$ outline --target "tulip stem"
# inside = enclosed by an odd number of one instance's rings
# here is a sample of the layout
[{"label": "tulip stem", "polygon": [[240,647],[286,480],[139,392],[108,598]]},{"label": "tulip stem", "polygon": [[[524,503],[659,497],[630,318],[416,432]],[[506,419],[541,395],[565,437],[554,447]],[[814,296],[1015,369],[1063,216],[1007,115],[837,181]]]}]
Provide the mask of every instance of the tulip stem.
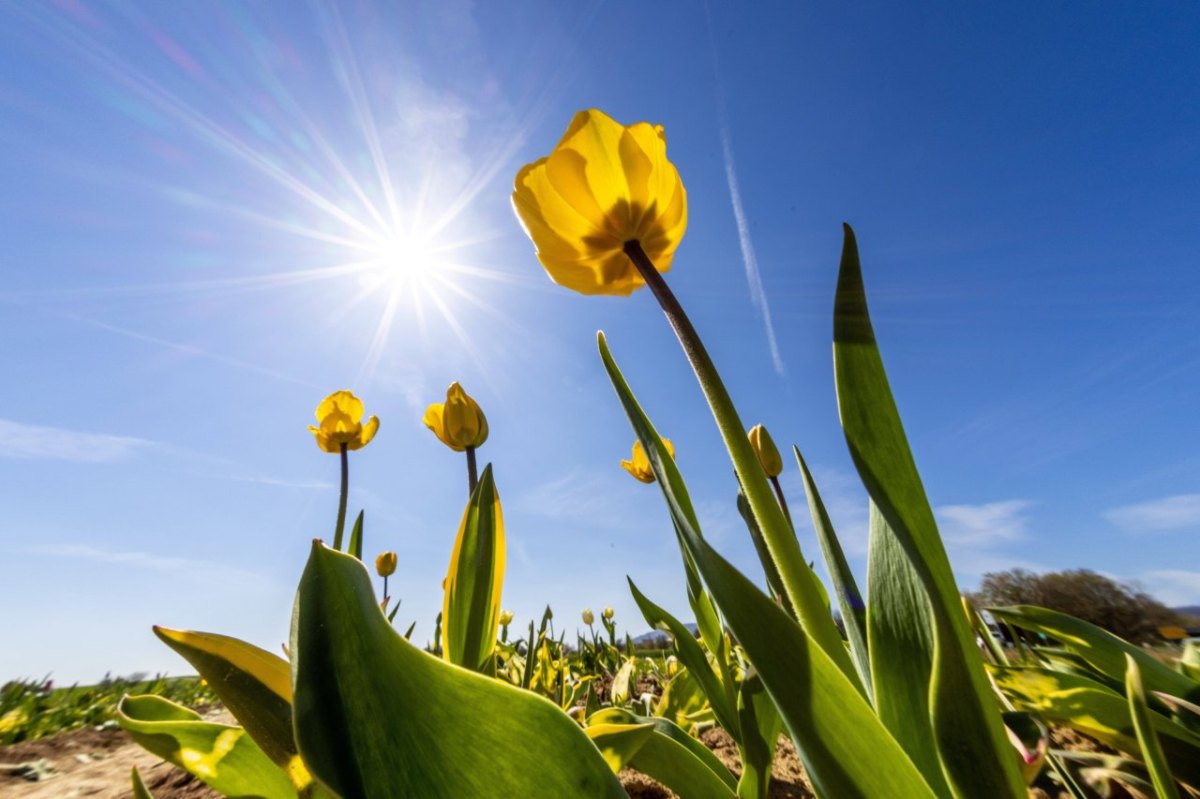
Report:
[{"label": "tulip stem", "polygon": [[477,473],[477,467],[475,451],[476,448],[472,446],[467,446],[465,450],[467,458],[467,463],[469,483],[469,495],[473,495],[477,485],[478,480]]},{"label": "tulip stem", "polygon": [[383,596],[385,603],[389,597],[388,590],[388,576],[383,576]]},{"label": "tulip stem", "polygon": [[788,505],[780,483],[777,476],[770,476],[769,480],[774,490],[784,515],[788,522],[789,526],[792,526],[794,531],[794,526]]},{"label": "tulip stem", "polygon": [[348,494],[348,451],[346,443],[340,443],[341,474],[339,506],[335,531],[333,547],[337,552],[341,550],[344,532]]},{"label": "tulip stem", "polygon": [[697,332],[677,299],[637,239],[624,242],[623,249],[659,303],[692,366],[731,458],[737,475],[772,559],[776,564],[787,599],[795,609],[802,626],[861,691],[853,665],[816,584],[816,579],[804,558],[794,532],[770,487],[729,394]]}]

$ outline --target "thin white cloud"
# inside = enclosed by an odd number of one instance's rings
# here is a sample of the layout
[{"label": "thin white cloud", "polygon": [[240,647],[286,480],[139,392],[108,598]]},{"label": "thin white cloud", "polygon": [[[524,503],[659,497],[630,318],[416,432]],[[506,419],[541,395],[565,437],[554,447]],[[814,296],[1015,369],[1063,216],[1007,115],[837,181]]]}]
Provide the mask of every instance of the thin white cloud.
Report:
[{"label": "thin white cloud", "polygon": [[153,442],[133,437],[75,431],[53,427],[28,424],[10,420],[0,419],[0,457],[27,459],[65,460],[80,463],[110,463],[128,460],[140,452],[158,446]]},{"label": "thin white cloud", "polygon": [[1192,528],[1200,528],[1200,493],[1169,496],[1150,501],[1117,507],[1109,510],[1104,515],[1108,520],[1119,527],[1132,532],[1146,532],[1171,531]]},{"label": "thin white cloud", "polygon": [[264,577],[256,572],[206,560],[164,555],[138,551],[115,551],[82,544],[52,544],[29,547],[24,550],[27,554],[57,558],[68,558],[184,576],[200,582],[249,581],[262,581]]},{"label": "thin white cloud", "polygon": [[1155,570],[1142,573],[1137,578],[1138,583],[1148,592],[1167,605],[1173,607],[1195,605],[1200,605],[1200,572],[1183,570]]},{"label": "thin white cloud", "polygon": [[988,547],[997,543],[1021,540],[1027,536],[1027,521],[1024,514],[1031,504],[1028,500],[1009,500],[973,505],[962,504],[940,506],[934,510],[943,539],[950,544]]}]

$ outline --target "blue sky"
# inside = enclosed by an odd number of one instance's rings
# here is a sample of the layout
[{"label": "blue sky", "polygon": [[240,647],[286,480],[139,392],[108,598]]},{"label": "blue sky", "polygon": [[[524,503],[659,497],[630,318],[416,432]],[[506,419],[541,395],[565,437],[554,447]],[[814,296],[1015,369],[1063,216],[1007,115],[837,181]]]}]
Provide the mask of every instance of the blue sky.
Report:
[{"label": "blue sky", "polygon": [[[1200,316],[1200,47],[1200,11],[1193,4],[983,5],[632,3],[97,3],[56,1],[0,3],[0,309],[0,676],[92,680],[107,672],[187,670],[148,630],[151,624],[227,632],[272,649],[285,639],[294,587],[313,537],[329,537],[336,509],[337,459],[320,452],[305,429],[320,398],[350,387],[383,422],[376,441],[352,457],[352,509],[365,508],[368,551],[398,550],[399,618],[428,640],[466,491],[463,462],[421,426],[422,411],[458,379],[486,410],[492,432],[480,459],[495,464],[510,546],[504,604],[526,619],[550,602],[568,627],[583,607],[615,606],[620,624],[644,630],[624,583],[627,573],[656,601],[682,614],[686,603],[677,551],[659,494],[618,469],[633,439],[595,353],[594,331],[603,329],[641,400],[677,450],[710,540],[752,576],[760,574],[735,509],[729,460],[683,356],[648,292],[626,299],[579,296],[550,284],[510,208],[511,179],[522,164],[548,153],[577,109],[599,107],[622,122],[661,122],[688,191],[690,224],[669,279],[706,341],[746,421],[804,448],[856,567],[865,555],[866,506],[838,429],[830,356],[832,298],[844,220],[856,226],[885,363],[963,588],[991,569],[1084,567],[1135,581],[1170,604],[1200,603]],[[798,520],[806,517],[794,466],[783,480]],[[422,248],[417,270],[396,272],[384,263]],[[806,554],[820,558],[807,523],[799,531]]]}]

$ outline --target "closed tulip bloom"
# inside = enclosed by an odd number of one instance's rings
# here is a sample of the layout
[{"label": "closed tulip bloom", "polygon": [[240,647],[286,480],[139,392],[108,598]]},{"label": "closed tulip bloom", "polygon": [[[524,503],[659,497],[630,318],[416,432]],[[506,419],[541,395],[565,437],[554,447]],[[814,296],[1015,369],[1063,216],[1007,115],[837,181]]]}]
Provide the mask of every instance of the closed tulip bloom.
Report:
[{"label": "closed tulip bloom", "polygon": [[594,621],[594,616],[593,612],[590,608],[586,608],[581,612],[581,617],[584,624],[589,626],[593,625]]},{"label": "closed tulip bloom", "polygon": [[507,626],[512,623],[514,616],[513,611],[502,610],[499,616],[499,624],[502,626]]},{"label": "closed tulip bloom", "polygon": [[393,551],[387,551],[378,555],[375,561],[375,565],[377,573],[380,577],[389,577],[395,572],[397,565],[397,554]]},{"label": "closed tulip bloom", "polygon": [[[620,465],[635,478],[644,483],[651,483],[656,480],[649,461],[639,439],[633,443],[631,460],[621,460]],[[673,460],[675,456],[675,449],[670,439],[661,439]]]},{"label": "closed tulip bloom", "polygon": [[464,391],[458,382],[453,382],[447,390],[446,403],[429,405],[424,415],[423,422],[442,442],[455,451],[462,451],[469,447],[473,448],[481,446],[488,438],[488,427],[486,418],[477,402]]},{"label": "closed tulip bloom", "polygon": [[623,249],[626,242],[637,241],[660,272],[667,272],[687,225],[686,193],[676,167],[666,158],[666,139],[662,126],[642,122],[625,127],[597,109],[578,112],[552,154],[523,167],[516,177],[512,200],[515,211],[537,249],[537,256],[553,281],[581,293],[627,296],[645,283]]},{"label": "closed tulip bloom", "polygon": [[611,622],[615,615],[613,607],[605,607],[602,613],[603,620]]},{"label": "closed tulip bloom", "polygon": [[752,428],[748,434],[749,441],[760,464],[768,477],[776,477],[780,475],[783,469],[782,458],[768,431],[763,425],[759,424]]},{"label": "closed tulip bloom", "polygon": [[320,448],[326,452],[336,454],[341,451],[341,445],[345,445],[347,450],[356,450],[365,446],[374,438],[380,422],[376,416],[372,416],[363,424],[364,407],[361,401],[351,391],[343,390],[332,393],[323,400],[317,408],[315,414],[320,426],[308,426],[309,431],[313,433]]}]

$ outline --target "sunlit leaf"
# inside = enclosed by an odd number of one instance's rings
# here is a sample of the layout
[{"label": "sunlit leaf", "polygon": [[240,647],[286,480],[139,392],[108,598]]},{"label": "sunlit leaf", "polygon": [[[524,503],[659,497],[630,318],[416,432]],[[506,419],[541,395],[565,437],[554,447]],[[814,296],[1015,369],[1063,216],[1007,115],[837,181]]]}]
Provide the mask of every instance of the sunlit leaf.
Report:
[{"label": "sunlit leaf", "polygon": [[486,796],[626,797],[599,752],[575,722],[552,703],[536,695],[431,656],[405,641],[387,622],[377,605],[368,573],[359,561],[325,547],[315,543],[299,587],[291,632],[296,740],[313,775],[344,799],[375,797],[420,797],[429,799]]},{"label": "sunlit leaf", "polygon": [[1152,723],[1151,716],[1146,704],[1145,690],[1141,678],[1138,663],[1132,656],[1126,654],[1126,692],[1133,725],[1143,758],[1154,786],[1158,799],[1179,799],[1179,795]]},{"label": "sunlit leaf", "polygon": [[505,566],[505,535],[500,503],[490,464],[484,469],[466,509],[455,541],[447,578],[442,616],[443,656],[452,663],[476,670],[484,670],[490,662],[498,635],[501,593]]},{"label": "sunlit leaf", "polygon": [[203,721],[197,713],[159,696],[125,696],[117,707],[117,723],[143,748],[190,773],[226,797],[260,797],[264,799],[295,799],[297,792],[283,770],[276,766],[242,727]]},{"label": "sunlit leaf", "polygon": [[[959,797],[1025,797],[1025,787],[1009,752],[1009,746],[968,620],[961,611],[960,594],[896,408],[870,319],[856,241],[847,224],[834,310],[834,360],[839,412],[850,454],[865,488],[905,554],[928,597],[934,640],[929,706],[940,757],[950,789]],[[885,654],[872,652],[873,659]]]}]

